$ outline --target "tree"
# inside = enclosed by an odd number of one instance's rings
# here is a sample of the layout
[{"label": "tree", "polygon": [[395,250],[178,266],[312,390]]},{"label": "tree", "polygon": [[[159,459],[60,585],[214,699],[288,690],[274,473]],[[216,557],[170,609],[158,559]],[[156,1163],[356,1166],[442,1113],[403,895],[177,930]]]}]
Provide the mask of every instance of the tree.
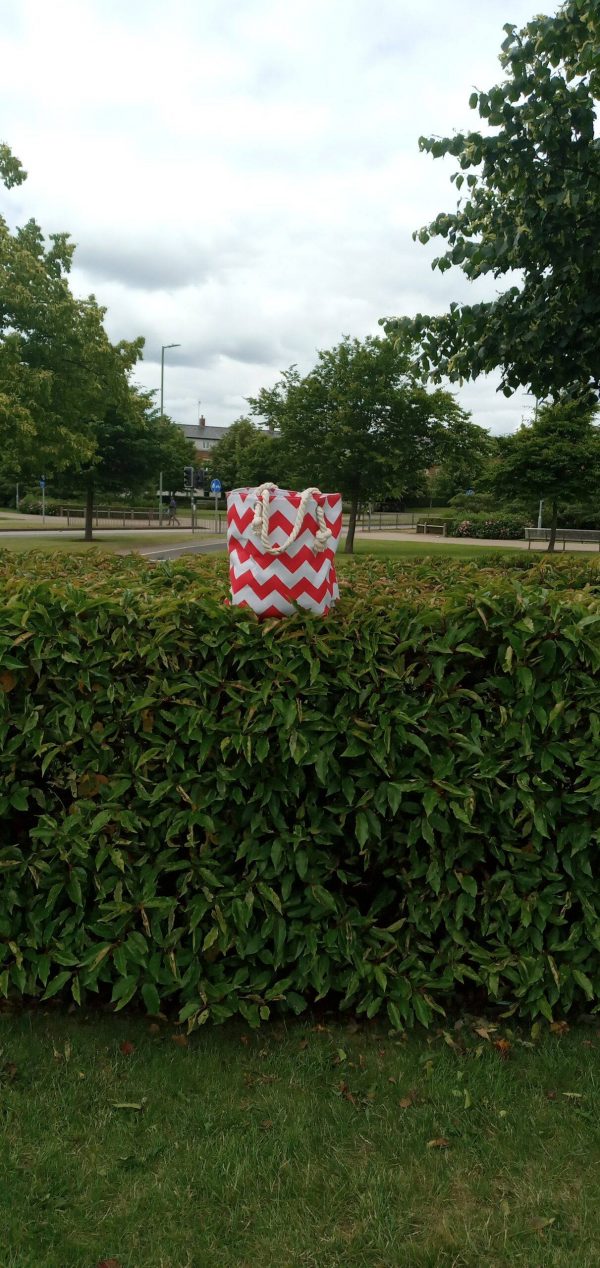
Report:
[{"label": "tree", "polygon": [[272,389],[262,390],[256,398],[249,398],[253,414],[262,418],[279,434],[281,463],[286,472],[286,483],[298,487],[318,485],[324,490],[340,491],[350,503],[350,518],[345,551],[352,553],[359,503],[378,497],[399,495],[414,482],[415,473],[426,469],[434,461],[444,431],[466,418],[452,396],[444,391],[427,392],[419,381],[408,351],[386,339],[369,337],[363,341],[346,337],[332,350],[319,352],[316,367],[304,377],[292,366]]},{"label": "tree", "polygon": [[85,521],[85,540],[91,541],[93,536],[93,514],[95,498],[98,493],[139,493],[147,487],[149,481],[154,481],[156,487],[161,470],[165,488],[176,488],[182,483],[184,466],[194,464],[195,449],[192,441],[187,440],[181,429],[165,416],[159,415],[152,405],[152,394],[131,389],[125,410],[109,406],[102,417],[93,424],[95,450],[91,461],[80,469],[86,496]]},{"label": "tree", "polygon": [[430,488],[434,497],[448,501],[453,497],[479,486],[495,448],[494,439],[483,428],[466,417],[458,420],[439,437],[439,463],[430,481]]},{"label": "tree", "polygon": [[499,443],[499,457],[494,476],[495,489],[499,495],[529,497],[533,491],[538,498],[548,500],[551,506],[551,519],[548,551],[554,551],[558,518],[561,506],[573,501],[578,501],[597,490],[600,477],[600,428],[594,423],[595,409],[583,407],[580,402],[564,400],[556,403],[546,403],[539,408],[533,422],[522,426],[514,435],[503,437]]},{"label": "tree", "polygon": [[600,389],[600,252],[600,142],[595,134],[596,102],[600,95],[600,5],[597,0],[568,0],[554,17],[537,17],[520,30],[507,23],[500,61],[508,77],[489,91],[474,91],[469,102],[492,131],[473,131],[444,138],[420,138],[420,147],[436,158],[450,155],[458,160],[460,170],[451,177],[459,190],[466,182],[467,196],[454,213],[442,214],[415,235],[424,244],[432,238],[445,238],[449,247],[432,265],[442,271],[456,265],[471,282],[491,273],[495,279],[520,273],[520,280],[489,303],[451,303],[449,312],[437,318],[420,314],[415,319],[382,319],[388,334],[408,333],[419,342],[421,370],[438,384],[445,375],[453,381],[469,380],[500,367],[502,389],[507,396],[522,385],[542,400],[565,395],[596,400]]},{"label": "tree", "polygon": [[[82,300],[72,296],[68,279],[75,247],[66,233],[52,234],[47,241],[34,219],[12,233],[5,219],[0,216],[0,432],[5,472],[26,477],[97,466],[100,430],[107,416],[135,419],[139,413],[137,394],[130,381],[132,370],[142,353],[143,338],[111,344],[103,325],[105,311],[92,296]],[[8,188],[26,179],[22,167],[6,145],[0,146],[0,178]]]},{"label": "tree", "polygon": [[229,489],[258,485],[267,481],[277,482],[279,473],[279,441],[276,436],[260,428],[250,418],[242,417],[233,423],[212,451],[209,466],[209,479],[218,478],[225,489]]}]

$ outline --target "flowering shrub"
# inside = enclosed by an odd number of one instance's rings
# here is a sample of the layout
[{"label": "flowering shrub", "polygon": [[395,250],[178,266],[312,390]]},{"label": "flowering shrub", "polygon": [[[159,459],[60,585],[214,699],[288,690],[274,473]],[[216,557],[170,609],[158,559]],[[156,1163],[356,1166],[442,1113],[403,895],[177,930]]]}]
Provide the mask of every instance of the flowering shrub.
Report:
[{"label": "flowering shrub", "polygon": [[448,536],[465,537],[472,537],[486,539],[505,539],[516,540],[524,538],[524,526],[522,518],[513,516],[483,514],[465,518],[455,519],[447,522],[447,532]]}]

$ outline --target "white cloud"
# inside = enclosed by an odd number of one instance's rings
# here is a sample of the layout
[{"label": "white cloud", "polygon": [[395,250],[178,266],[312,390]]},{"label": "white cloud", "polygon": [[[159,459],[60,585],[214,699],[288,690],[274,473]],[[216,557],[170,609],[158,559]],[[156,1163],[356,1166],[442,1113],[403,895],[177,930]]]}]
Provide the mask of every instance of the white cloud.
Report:
[{"label": "white cloud", "polygon": [[[170,5],[154,0],[53,0],[5,0],[0,13],[0,107],[5,138],[31,173],[28,183],[2,200],[12,222],[34,215],[46,230],[69,229],[79,244],[73,283],[108,306],[107,327],[115,339],[146,335],[148,352],[137,376],[147,387],[158,387],[161,343],[181,343],[166,355],[165,405],[181,422],[195,419],[198,398],[210,423],[228,423],[244,409],[244,399],[293,361],[308,370],[317,347],[330,346],[344,333],[361,336],[376,331],[379,316],[444,309],[450,300],[471,294],[462,275],[431,273],[431,253],[412,241],[412,230],[455,202],[449,166],[418,153],[418,135],[473,125],[466,102],[474,84],[487,87],[501,74],[496,60],[505,21],[525,22],[531,14],[531,0],[489,0],[478,6],[465,0],[231,0],[171,0]],[[482,380],[458,393],[478,421],[501,431],[517,426],[527,405],[523,396],[508,401],[495,393],[495,382]]]}]

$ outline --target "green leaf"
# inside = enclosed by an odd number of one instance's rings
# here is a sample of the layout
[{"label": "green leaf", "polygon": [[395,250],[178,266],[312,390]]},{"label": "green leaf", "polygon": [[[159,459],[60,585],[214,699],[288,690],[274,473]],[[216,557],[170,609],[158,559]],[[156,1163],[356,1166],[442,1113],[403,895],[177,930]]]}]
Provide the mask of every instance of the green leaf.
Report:
[{"label": "green leaf", "polygon": [[142,985],[141,990],[142,997],[148,1014],[155,1015],[160,1012],[160,999],[158,991],[156,987],[153,983],[147,982]]}]

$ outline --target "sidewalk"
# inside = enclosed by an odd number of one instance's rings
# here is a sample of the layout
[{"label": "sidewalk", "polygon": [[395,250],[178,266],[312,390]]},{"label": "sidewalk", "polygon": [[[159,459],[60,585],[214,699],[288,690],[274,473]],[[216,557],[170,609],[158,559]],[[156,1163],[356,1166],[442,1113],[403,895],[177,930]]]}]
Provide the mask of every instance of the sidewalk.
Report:
[{"label": "sidewalk", "polygon": [[[382,530],[371,531],[357,530],[355,537],[363,541],[373,540],[380,541],[398,541],[416,543],[424,545],[428,543],[452,547],[466,545],[488,549],[492,548],[515,549],[543,553],[547,551],[547,542],[529,542],[525,540],[493,539],[485,539],[470,537],[450,537],[441,535],[408,533],[397,530]],[[594,542],[569,542],[564,553],[578,551],[600,553],[599,543]],[[563,554],[563,543],[557,543],[556,554]]]}]

